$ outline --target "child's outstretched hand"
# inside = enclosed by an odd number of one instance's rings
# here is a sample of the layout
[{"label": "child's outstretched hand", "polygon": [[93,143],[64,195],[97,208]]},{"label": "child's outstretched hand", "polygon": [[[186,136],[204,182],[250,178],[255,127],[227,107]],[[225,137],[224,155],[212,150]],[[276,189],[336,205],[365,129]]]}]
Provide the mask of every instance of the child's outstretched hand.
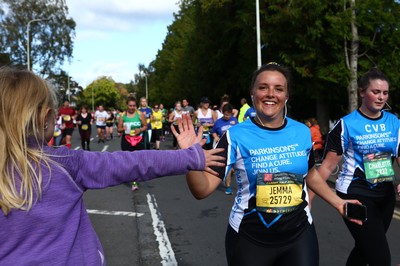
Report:
[{"label": "child's outstretched hand", "polygon": [[179,134],[171,124],[171,130],[175,137],[176,137],[179,147],[183,149],[187,148],[197,143],[201,145],[205,144],[206,140],[202,138],[202,133],[203,131],[201,126],[199,129],[199,131],[197,135],[196,134],[192,121],[189,114],[184,114],[183,116],[182,114],[182,119],[178,119],[178,122]]}]

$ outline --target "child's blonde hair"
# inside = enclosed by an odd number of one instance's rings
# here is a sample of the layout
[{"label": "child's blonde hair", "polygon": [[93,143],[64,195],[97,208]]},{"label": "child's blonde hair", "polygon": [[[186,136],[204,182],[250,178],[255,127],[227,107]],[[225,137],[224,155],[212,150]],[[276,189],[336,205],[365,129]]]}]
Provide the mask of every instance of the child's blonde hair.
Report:
[{"label": "child's blonde hair", "polygon": [[42,174],[41,165],[45,164],[48,168],[50,159],[43,153],[43,145],[47,145],[44,134],[46,124],[46,116],[50,108],[53,112],[57,105],[56,94],[46,81],[29,71],[25,70],[19,70],[7,67],[5,68],[0,68],[0,207],[6,216],[13,209],[29,210],[36,200],[40,198],[42,190]]}]

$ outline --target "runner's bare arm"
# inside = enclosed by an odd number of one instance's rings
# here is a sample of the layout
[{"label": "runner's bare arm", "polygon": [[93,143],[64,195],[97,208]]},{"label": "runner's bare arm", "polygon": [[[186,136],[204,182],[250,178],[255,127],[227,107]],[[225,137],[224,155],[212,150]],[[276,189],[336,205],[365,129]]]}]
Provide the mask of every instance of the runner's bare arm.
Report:
[{"label": "runner's bare arm", "polygon": [[[318,171],[321,177],[326,181],[334,170],[338,164],[341,158],[342,157],[338,155],[334,152],[330,151],[326,154],[325,158],[320,166],[319,165]],[[309,194],[310,204],[315,197],[315,193],[313,191],[309,190]]]},{"label": "runner's bare arm", "polygon": [[[332,191],[324,179],[320,175],[318,171],[314,168],[309,171],[306,178],[308,188],[309,187],[318,195],[337,210],[342,216],[345,216],[345,202],[349,202],[357,204],[362,204],[357,200],[343,200]],[[362,221],[357,220],[353,219],[348,219],[357,224],[362,225]]]},{"label": "runner's bare arm", "polygon": [[186,176],[187,183],[190,190],[193,196],[198,200],[203,199],[207,197],[214,192],[219,185],[222,181],[221,179],[214,175],[207,172],[201,171],[189,171]]}]

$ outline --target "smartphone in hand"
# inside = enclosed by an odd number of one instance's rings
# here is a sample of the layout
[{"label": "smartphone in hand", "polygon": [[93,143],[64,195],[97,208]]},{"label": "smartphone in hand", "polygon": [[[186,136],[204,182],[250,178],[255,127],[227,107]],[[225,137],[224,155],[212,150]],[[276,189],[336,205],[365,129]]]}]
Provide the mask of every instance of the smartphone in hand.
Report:
[{"label": "smartphone in hand", "polygon": [[365,205],[361,205],[352,203],[346,202],[345,207],[345,217],[349,218],[350,219],[354,219],[359,220],[365,222],[367,219],[367,209]]}]

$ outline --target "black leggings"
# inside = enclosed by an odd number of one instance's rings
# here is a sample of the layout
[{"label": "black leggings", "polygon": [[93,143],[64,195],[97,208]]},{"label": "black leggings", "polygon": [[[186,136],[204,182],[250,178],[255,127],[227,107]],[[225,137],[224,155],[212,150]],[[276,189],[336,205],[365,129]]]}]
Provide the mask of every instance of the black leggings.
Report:
[{"label": "black leggings", "polygon": [[386,234],[391,222],[395,205],[395,195],[394,191],[386,197],[380,198],[363,197],[358,195],[349,195],[337,192],[338,196],[345,199],[357,199],[367,207],[367,221],[360,226],[344,219],[345,223],[349,230],[355,241],[355,245],[348,258],[346,265],[349,266],[363,266],[367,265],[372,266],[391,266],[391,256]]},{"label": "black leggings", "polygon": [[79,129],[79,133],[81,138],[81,141],[85,141],[90,142],[91,134],[91,129],[90,126],[88,130],[83,130]]},{"label": "black leggings", "polygon": [[[173,146],[175,149],[178,145],[177,140],[174,134],[173,137]],[[178,125],[173,124],[174,127],[178,134],[179,133],[180,133]]]},{"label": "black leggings", "polygon": [[268,265],[281,266],[318,266],[319,262],[319,251],[317,238],[314,225],[313,224],[308,228],[296,240],[285,246],[275,247],[267,247],[259,245],[240,236],[233,228],[228,225],[225,242],[227,260],[229,266],[264,266]]}]

